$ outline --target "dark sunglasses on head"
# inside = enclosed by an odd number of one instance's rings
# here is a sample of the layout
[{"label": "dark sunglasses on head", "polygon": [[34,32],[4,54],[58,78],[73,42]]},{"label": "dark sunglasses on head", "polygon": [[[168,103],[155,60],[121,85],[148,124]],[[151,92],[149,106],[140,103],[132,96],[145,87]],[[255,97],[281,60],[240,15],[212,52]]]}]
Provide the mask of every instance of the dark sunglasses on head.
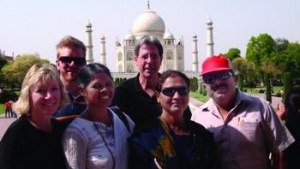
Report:
[{"label": "dark sunglasses on head", "polygon": [[165,88],[160,92],[167,96],[171,97],[175,95],[174,94],[177,92],[180,96],[185,96],[189,94],[189,89],[186,87],[167,87],[169,88]]},{"label": "dark sunglasses on head", "polygon": [[59,57],[59,60],[65,64],[71,64],[71,62],[74,62],[74,64],[80,66],[84,64],[85,64],[86,60],[85,62],[85,58],[81,57],[72,57],[63,56]]},{"label": "dark sunglasses on head", "polygon": [[203,81],[207,84],[211,84],[215,82],[217,80],[225,80],[234,75],[232,74],[234,73],[227,71],[226,72],[222,72],[208,75],[204,75],[203,77]]}]

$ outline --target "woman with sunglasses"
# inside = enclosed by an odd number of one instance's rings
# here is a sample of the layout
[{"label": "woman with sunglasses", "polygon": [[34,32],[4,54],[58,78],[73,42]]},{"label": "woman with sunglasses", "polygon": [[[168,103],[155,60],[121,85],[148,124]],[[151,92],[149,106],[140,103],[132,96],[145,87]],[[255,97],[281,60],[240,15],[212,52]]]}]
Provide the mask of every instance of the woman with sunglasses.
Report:
[{"label": "woman with sunglasses", "polygon": [[129,140],[130,147],[129,168],[156,169],[203,169],[214,168],[216,148],[213,139],[213,135],[202,126],[183,117],[184,110],[187,108],[189,101],[189,87],[190,81],[186,75],[178,71],[173,70],[169,70],[161,74],[157,87],[156,96],[162,108],[162,113],[160,117],[150,121],[135,130],[135,132]]}]

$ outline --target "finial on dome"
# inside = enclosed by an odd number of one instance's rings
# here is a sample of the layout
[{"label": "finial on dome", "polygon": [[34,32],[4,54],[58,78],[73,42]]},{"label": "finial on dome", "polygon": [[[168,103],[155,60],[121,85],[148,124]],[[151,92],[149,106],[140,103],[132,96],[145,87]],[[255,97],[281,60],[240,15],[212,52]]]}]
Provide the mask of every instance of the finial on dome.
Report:
[{"label": "finial on dome", "polygon": [[147,5],[148,9],[150,9],[150,4],[149,0],[146,2],[148,2]]},{"label": "finial on dome", "polygon": [[92,25],[89,19],[88,22],[86,26],[87,27],[92,27]]},{"label": "finial on dome", "polygon": [[209,18],[207,22],[208,25],[212,25],[213,23],[210,17]]}]

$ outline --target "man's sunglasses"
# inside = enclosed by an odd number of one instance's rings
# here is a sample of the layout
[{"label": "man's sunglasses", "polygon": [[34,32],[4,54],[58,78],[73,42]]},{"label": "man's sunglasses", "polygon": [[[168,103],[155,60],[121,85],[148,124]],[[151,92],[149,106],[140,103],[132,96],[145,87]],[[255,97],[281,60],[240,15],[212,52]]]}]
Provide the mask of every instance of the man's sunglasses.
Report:
[{"label": "man's sunglasses", "polygon": [[62,56],[57,60],[59,60],[65,64],[69,64],[68,65],[72,63],[70,62],[74,62],[75,65],[80,66],[85,64],[86,62],[85,58],[81,57],[72,57]]},{"label": "man's sunglasses", "polygon": [[171,97],[175,95],[174,94],[177,92],[180,96],[185,96],[189,94],[189,89],[186,87],[167,87],[169,88],[165,88],[160,92],[167,96]]},{"label": "man's sunglasses", "polygon": [[232,74],[234,73],[227,71],[226,72],[222,72],[208,75],[203,75],[203,81],[207,84],[212,84],[217,80],[225,80],[234,75]]}]

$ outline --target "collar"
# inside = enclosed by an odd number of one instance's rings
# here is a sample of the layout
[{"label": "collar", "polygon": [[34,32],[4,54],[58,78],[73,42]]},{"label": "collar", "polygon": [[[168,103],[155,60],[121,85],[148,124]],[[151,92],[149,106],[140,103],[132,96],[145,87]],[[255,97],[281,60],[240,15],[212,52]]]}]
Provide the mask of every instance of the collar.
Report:
[{"label": "collar", "polygon": [[[134,91],[137,92],[145,92],[142,87],[139,81],[139,79],[140,73],[138,73],[134,78],[133,80],[134,84],[133,82],[134,86]],[[159,78],[161,75],[159,72],[158,74]]]},{"label": "collar", "polygon": [[134,82],[134,89],[132,89],[136,92],[144,92],[144,90],[143,90],[141,85],[139,81],[139,78],[140,74],[139,72],[136,76],[136,78],[135,76],[133,80]]},{"label": "collar", "polygon": [[68,95],[70,99],[71,102],[85,102],[85,98],[80,94],[79,94],[75,96],[70,93],[68,93]]},{"label": "collar", "polygon": [[[238,89],[236,89],[237,91],[236,95],[237,95],[236,101],[233,107],[230,111],[230,112],[235,109],[240,105],[243,104],[247,104],[251,102],[251,97],[242,92]],[[214,110],[217,110],[217,107],[215,103],[211,97],[207,102],[200,107],[201,110],[203,111],[207,111],[214,112]]]}]

